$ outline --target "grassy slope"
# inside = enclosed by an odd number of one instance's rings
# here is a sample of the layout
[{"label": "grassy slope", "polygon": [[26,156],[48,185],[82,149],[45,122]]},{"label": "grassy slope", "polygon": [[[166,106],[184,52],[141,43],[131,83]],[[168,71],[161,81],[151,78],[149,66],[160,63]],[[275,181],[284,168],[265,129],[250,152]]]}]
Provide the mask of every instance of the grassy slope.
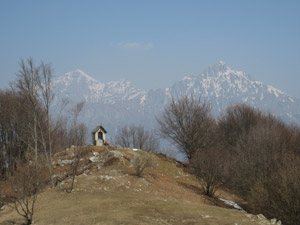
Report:
[{"label": "grassy slope", "polygon": [[[152,159],[152,167],[146,169],[142,178],[133,176],[133,169],[128,160],[117,162],[117,160],[112,163],[99,169],[91,169],[96,165],[89,164],[90,169],[83,174],[77,177],[74,191],[70,195],[62,190],[69,184],[67,182],[52,189],[48,189],[39,195],[36,207],[36,212],[34,216],[34,223],[39,225],[46,224],[62,224],[66,225],[71,224],[187,224],[219,225],[226,224],[236,225],[265,224],[270,224],[268,221],[241,211],[227,208],[217,201],[205,197],[198,193],[199,182],[191,175],[187,173],[181,168],[177,166],[175,161],[149,153],[139,151],[137,152],[127,149],[117,149],[127,158],[131,158],[137,154],[142,154]],[[20,224],[24,221],[12,209],[6,206],[4,210],[0,212],[0,224],[10,224],[15,223]],[[104,155],[108,153],[102,148],[89,148],[86,157],[91,156],[92,152],[97,151]],[[222,190],[219,194],[224,198],[236,200],[234,196]],[[63,168],[56,168],[56,172],[62,172],[67,166]]]}]

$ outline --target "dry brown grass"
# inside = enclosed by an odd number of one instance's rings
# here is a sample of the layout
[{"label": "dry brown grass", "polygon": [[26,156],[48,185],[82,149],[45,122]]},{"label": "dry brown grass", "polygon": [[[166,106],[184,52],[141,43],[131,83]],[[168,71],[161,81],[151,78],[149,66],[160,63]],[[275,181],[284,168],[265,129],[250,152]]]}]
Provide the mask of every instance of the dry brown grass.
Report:
[{"label": "dry brown grass", "polygon": [[[36,211],[34,223],[41,225],[61,224],[65,225],[74,224],[162,224],[205,224],[209,225],[224,224],[237,224],[250,225],[258,224],[261,220],[255,216],[249,215],[244,212],[224,207],[218,207],[218,201],[211,199],[199,194],[197,190],[199,183],[195,177],[187,173],[172,160],[164,160],[152,153],[141,152],[137,152],[127,149],[117,149],[125,156],[130,159],[136,154],[147,154],[151,159],[152,163],[152,167],[146,168],[142,177],[132,176],[131,171],[130,162],[126,160],[122,163],[111,164],[100,169],[95,169],[93,163],[89,163],[89,170],[77,177],[74,190],[70,195],[64,192],[64,186],[69,185],[70,180],[66,179],[65,183],[54,188],[45,190],[38,198],[36,205]],[[20,224],[24,221],[7,205],[4,210],[0,212],[0,224],[8,225],[13,223]],[[104,148],[93,148],[88,151],[87,155],[92,155],[93,151],[96,151],[103,155],[108,154]],[[230,198],[230,194],[225,191],[220,191],[218,194],[224,198]],[[55,172],[62,172],[62,168],[56,168]],[[261,224],[269,224],[266,220]]]}]

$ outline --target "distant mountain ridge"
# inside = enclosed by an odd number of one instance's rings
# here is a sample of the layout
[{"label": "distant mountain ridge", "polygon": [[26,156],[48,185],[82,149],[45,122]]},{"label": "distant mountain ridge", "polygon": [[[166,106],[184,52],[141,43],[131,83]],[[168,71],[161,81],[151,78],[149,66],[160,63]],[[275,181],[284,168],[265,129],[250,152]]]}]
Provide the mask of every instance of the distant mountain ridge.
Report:
[{"label": "distant mountain ridge", "polygon": [[[245,72],[232,69],[222,61],[217,64],[210,66],[208,69],[198,76],[185,77],[180,81],[175,83],[172,87],[170,93],[171,95],[178,94],[176,95],[189,94],[201,94],[210,100],[214,110],[215,114],[217,114],[225,109],[228,105],[239,102],[244,102],[265,111],[269,111],[273,112],[279,116],[289,112],[294,109],[296,114],[299,107],[295,103],[299,99],[294,99],[283,92],[269,85],[266,85],[261,82],[252,80]],[[294,119],[291,115],[290,119]]]},{"label": "distant mountain ridge", "polygon": [[97,125],[102,123],[113,135],[119,127],[131,123],[140,124],[150,128],[156,126],[155,116],[159,115],[164,107],[168,104],[172,96],[180,96],[193,94],[195,96],[201,95],[209,100],[212,106],[214,115],[217,116],[230,105],[239,102],[244,102],[264,111],[268,111],[273,113],[286,121],[300,122],[300,100],[289,96],[283,92],[273,87],[254,80],[244,72],[232,69],[225,63],[221,61],[219,63],[209,66],[204,72],[197,76],[186,76],[181,80],[174,83],[168,88],[151,90],[147,92],[137,88],[125,79],[103,83],[91,77],[79,69],[68,73],[58,78],[54,83],[56,93],[55,106],[64,98],[67,98],[74,104],[82,100],[86,101],[86,106],[80,118],[80,120],[86,123],[90,130]]},{"label": "distant mountain ridge", "polygon": [[119,101],[128,101],[145,96],[146,92],[138,89],[133,86],[130,82],[123,79],[118,81],[114,81],[103,83],[91,77],[79,69],[75,70],[75,71],[67,73],[54,81],[54,85],[59,96],[64,95],[72,100],[78,99],[79,100],[84,100],[91,103],[93,102],[96,103],[102,102],[107,103],[116,103]]}]

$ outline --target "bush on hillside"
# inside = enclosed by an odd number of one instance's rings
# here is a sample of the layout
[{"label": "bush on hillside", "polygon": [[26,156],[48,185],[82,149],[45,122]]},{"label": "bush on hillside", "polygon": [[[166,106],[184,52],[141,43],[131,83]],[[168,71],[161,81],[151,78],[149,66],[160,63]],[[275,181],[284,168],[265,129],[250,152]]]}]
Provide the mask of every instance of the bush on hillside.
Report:
[{"label": "bush on hillside", "polygon": [[115,138],[115,144],[125,148],[133,148],[140,149],[152,152],[156,152],[159,150],[160,146],[159,140],[155,135],[153,131],[147,130],[142,126],[131,125],[129,126],[125,126],[118,130],[118,132]]},{"label": "bush on hillside", "polygon": [[299,163],[300,159],[292,155],[286,155],[283,160],[283,164],[279,171],[273,173],[266,179],[257,180],[253,186],[247,198],[247,200],[252,209],[258,212],[263,212],[267,217],[280,219],[284,224],[291,225],[298,224],[300,220],[300,191],[300,168]]},{"label": "bush on hillside", "polygon": [[251,120],[245,123],[237,120],[234,124],[240,124],[237,126],[227,126],[226,132],[234,134],[234,143],[232,137],[227,141],[227,145],[223,145],[223,149],[228,158],[224,171],[225,173],[226,185],[247,200],[249,209],[255,213],[263,213],[266,217],[280,219],[285,224],[296,224],[299,219],[300,200],[299,191],[300,187],[299,176],[300,167],[299,163],[300,131],[293,126],[289,126],[273,116],[257,112],[255,116],[239,116],[240,120],[246,118]]},{"label": "bush on hillside", "polygon": [[15,169],[14,174],[9,176],[8,179],[10,186],[9,190],[5,194],[10,200],[14,204],[14,208],[19,215],[25,218],[26,222],[28,225],[32,223],[35,210],[35,204],[38,196],[40,192],[46,185],[49,181],[48,173],[45,164],[45,160],[39,159],[39,161],[35,161],[33,155],[29,156],[31,157],[26,157],[26,163],[22,162],[19,162]]},{"label": "bush on hillside", "polygon": [[195,174],[201,182],[201,192],[205,195],[209,196],[210,197],[214,197],[216,192],[220,187],[222,183],[223,167],[224,167],[223,162],[222,152],[217,148],[212,148],[214,149],[210,149],[199,151],[197,152],[193,158],[191,165],[192,165]]},{"label": "bush on hillside", "polygon": [[134,173],[135,175],[141,177],[143,173],[146,168],[151,166],[152,165],[151,160],[150,158],[145,156],[146,155],[138,155],[140,156],[135,156],[131,161],[131,163],[134,169]]},{"label": "bush on hillside", "polygon": [[263,114],[258,110],[250,106],[243,103],[235,104],[227,108],[225,112],[221,116],[218,122],[218,127],[219,141],[222,146],[228,149],[235,146],[241,135],[248,133],[250,129],[260,123],[263,119]]}]

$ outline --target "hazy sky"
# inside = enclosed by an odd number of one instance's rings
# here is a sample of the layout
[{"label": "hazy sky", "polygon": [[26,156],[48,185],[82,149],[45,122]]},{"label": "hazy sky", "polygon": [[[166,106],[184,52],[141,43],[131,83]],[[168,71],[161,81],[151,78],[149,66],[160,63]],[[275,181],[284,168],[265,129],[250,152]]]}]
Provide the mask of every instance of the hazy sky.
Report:
[{"label": "hazy sky", "polygon": [[21,58],[25,59],[31,56],[37,62],[44,61],[52,64],[56,77],[79,68],[96,79],[104,82],[124,78],[129,80],[139,88],[146,89],[170,86],[174,82],[187,75],[198,75],[208,66],[222,60],[229,64],[232,68],[245,71],[255,79],[274,86],[295,97],[300,97],[300,1],[284,0],[280,1],[272,0],[238,0],[234,1],[224,0],[215,1],[211,0],[204,1],[146,0],[133,1],[127,0],[117,1],[109,0],[105,1],[45,0],[0,0],[0,88],[7,87],[9,82],[13,80],[19,68],[18,62]]}]

